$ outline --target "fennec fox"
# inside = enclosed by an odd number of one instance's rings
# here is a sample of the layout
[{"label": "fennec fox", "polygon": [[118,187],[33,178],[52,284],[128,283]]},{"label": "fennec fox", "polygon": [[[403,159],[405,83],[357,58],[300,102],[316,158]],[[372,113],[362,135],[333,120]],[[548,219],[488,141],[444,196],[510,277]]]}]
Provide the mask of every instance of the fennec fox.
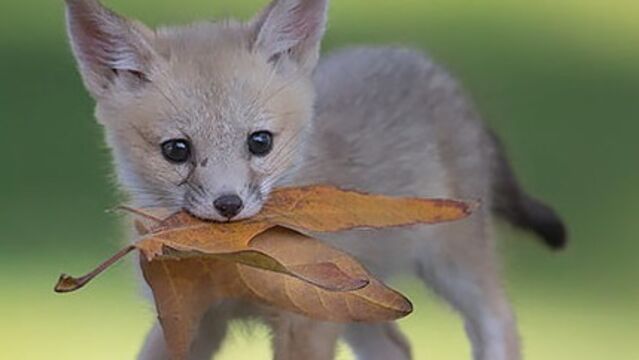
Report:
[{"label": "fennec fox", "polygon": [[[275,0],[249,22],[229,21],[152,29],[114,14],[94,0],[67,0],[68,33],[84,84],[97,103],[96,116],[105,129],[121,185],[135,206],[184,209],[199,217],[219,222],[247,218],[259,212],[273,187],[319,183],[390,195],[481,199],[483,205],[471,218],[450,224],[377,231],[355,231],[323,236],[326,241],[357,256],[377,275],[386,277],[400,273],[413,273],[462,314],[475,359],[492,360],[519,359],[520,351],[515,321],[501,284],[494,248],[493,213],[537,234],[551,248],[561,248],[565,241],[564,226],[551,209],[525,194],[518,185],[497,140],[487,129],[462,90],[450,75],[419,52],[395,48],[358,48],[342,50],[319,61],[319,45],[325,28],[327,0]],[[345,339],[360,359],[410,359],[410,347],[393,323],[344,325],[318,322],[296,315],[236,302],[224,302],[210,308],[192,351],[191,359],[208,359],[218,349],[230,319],[246,316],[261,316],[272,326],[275,359],[332,359],[337,338]],[[160,330],[156,324],[142,350],[140,359],[162,360],[167,357]]]}]

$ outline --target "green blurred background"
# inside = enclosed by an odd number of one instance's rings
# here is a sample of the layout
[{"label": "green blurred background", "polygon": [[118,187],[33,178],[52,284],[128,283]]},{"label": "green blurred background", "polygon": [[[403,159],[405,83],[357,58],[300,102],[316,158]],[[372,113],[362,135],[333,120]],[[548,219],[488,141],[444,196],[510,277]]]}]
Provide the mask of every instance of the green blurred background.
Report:
[{"label": "green blurred background", "polygon": [[[476,99],[483,114],[505,141],[512,161],[526,188],[555,206],[570,226],[572,243],[563,253],[550,253],[531,238],[505,226],[500,228],[508,288],[519,318],[527,359],[639,359],[639,241],[639,188],[639,138],[639,2],[632,0],[511,0],[333,0],[325,50],[356,43],[399,43],[424,48],[458,75]],[[65,39],[62,0],[20,0],[0,3],[0,142],[3,160],[0,173],[0,359],[132,359],[154,317],[151,307],[138,293],[131,262],[120,263],[85,290],[65,296],[53,294],[52,287],[60,272],[82,273],[116,250],[123,241],[116,216],[103,212],[118,203],[107,150],[102,142],[101,131],[92,118],[92,103],[82,87]],[[469,349],[459,318],[413,280],[400,278],[395,284],[415,301],[416,312],[400,323],[412,340],[416,359],[468,359]],[[226,0],[108,0],[107,5],[152,25],[234,15],[245,19],[266,1]],[[234,326],[220,359],[269,359],[268,336],[263,328],[252,330]],[[342,346],[339,357],[350,360],[351,354]]]}]

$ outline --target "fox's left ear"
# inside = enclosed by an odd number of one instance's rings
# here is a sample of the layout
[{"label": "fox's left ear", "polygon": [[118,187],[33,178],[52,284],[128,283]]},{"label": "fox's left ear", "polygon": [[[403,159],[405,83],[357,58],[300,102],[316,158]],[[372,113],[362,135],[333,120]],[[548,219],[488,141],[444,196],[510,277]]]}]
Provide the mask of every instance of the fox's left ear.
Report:
[{"label": "fox's left ear", "polygon": [[275,63],[284,60],[293,60],[302,70],[310,71],[314,68],[319,57],[320,43],[326,27],[326,16],[328,4],[328,0],[274,0],[252,21],[255,37],[253,45],[254,50],[259,51],[266,55],[269,60]]}]

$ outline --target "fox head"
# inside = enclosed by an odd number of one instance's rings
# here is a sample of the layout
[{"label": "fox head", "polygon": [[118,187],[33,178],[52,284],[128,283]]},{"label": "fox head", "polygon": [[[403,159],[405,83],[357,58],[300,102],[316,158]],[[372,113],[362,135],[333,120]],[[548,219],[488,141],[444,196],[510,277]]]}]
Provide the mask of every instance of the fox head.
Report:
[{"label": "fox head", "polygon": [[311,126],[314,98],[311,74],[318,60],[320,40],[325,29],[327,0],[275,0],[249,22],[198,23],[181,27],[164,27],[152,30],[141,23],[121,17],[94,0],[66,0],[67,27],[71,45],[85,86],[96,102],[96,118],[104,126],[107,142],[112,150],[119,181],[136,206],[183,209],[201,218],[224,221],[246,218],[257,213],[274,185],[292,171],[298,161]]}]

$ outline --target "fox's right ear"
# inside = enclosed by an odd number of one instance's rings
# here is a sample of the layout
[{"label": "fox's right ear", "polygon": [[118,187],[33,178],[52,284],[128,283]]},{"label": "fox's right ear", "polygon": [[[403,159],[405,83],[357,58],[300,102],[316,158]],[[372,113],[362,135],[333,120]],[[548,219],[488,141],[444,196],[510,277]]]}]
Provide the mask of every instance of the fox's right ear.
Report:
[{"label": "fox's right ear", "polygon": [[86,87],[93,97],[100,98],[114,86],[123,87],[129,90],[133,90],[142,86],[151,79],[153,67],[157,65],[158,56],[151,46],[154,34],[152,30],[137,22],[128,21],[103,6],[96,0],[66,0],[66,8],[67,30],[73,52],[75,56],[84,82]]}]

